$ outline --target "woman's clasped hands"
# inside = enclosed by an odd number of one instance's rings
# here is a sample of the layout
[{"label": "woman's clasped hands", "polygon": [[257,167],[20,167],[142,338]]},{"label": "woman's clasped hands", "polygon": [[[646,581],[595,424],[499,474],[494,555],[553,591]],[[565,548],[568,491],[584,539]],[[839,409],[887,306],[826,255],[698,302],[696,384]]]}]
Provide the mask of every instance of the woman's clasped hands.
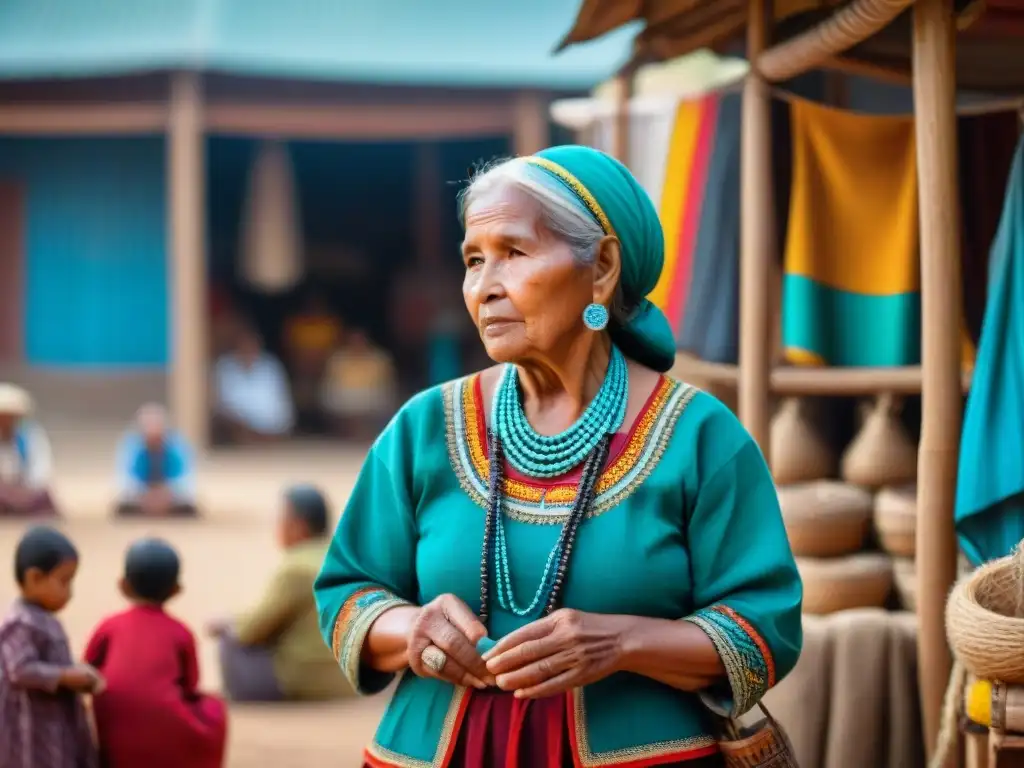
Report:
[{"label": "woman's clasped hands", "polygon": [[517,698],[544,698],[598,681],[620,670],[623,653],[622,641],[624,630],[623,617],[597,614],[563,608],[520,628],[501,639],[484,657],[488,671],[495,676],[498,687],[506,691],[514,691]]},{"label": "woman's clasped hands", "polygon": [[478,642],[486,636],[486,629],[469,607],[453,595],[443,595],[422,608],[411,630],[407,647],[407,656],[410,667],[417,675],[442,679],[456,684],[480,689],[494,687],[514,692],[517,698],[541,698],[554,695],[600,680],[619,670],[622,657],[623,617],[594,614],[570,609],[560,609],[507,635],[481,656],[477,649]]}]

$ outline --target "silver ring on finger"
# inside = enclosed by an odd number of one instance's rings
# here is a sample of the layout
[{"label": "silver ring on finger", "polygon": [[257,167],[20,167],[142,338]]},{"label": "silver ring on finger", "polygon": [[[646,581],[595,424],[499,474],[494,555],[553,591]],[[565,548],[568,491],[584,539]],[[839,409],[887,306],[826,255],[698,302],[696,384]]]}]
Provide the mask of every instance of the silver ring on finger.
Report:
[{"label": "silver ring on finger", "polygon": [[426,668],[436,675],[440,675],[447,663],[448,657],[446,653],[435,645],[428,645],[421,653],[421,660]]}]

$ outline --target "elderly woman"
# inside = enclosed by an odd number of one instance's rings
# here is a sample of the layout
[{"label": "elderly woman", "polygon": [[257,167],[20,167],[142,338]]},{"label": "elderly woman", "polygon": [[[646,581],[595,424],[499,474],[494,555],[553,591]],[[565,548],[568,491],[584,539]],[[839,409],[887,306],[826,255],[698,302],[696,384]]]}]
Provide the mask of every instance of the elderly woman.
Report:
[{"label": "elderly woman", "polygon": [[721,765],[716,718],[743,714],[795,665],[801,645],[801,585],[785,533],[772,480],[757,445],[728,410],[709,395],[663,375],[674,361],[674,342],[665,317],[644,298],[660,277],[664,238],[652,203],[627,168],[597,150],[567,145],[498,164],[475,178],[463,196],[465,304],[496,367],[421,394],[408,402],[371,448],[315,585],[322,632],[351,683],[366,694],[383,690],[397,672],[402,678],[365,759],[368,766],[498,767]]},{"label": "elderly woman", "polygon": [[24,389],[8,383],[0,383],[0,516],[55,516],[57,511],[49,491],[52,471],[52,454],[49,440],[42,426],[31,420],[33,405],[31,396]]}]

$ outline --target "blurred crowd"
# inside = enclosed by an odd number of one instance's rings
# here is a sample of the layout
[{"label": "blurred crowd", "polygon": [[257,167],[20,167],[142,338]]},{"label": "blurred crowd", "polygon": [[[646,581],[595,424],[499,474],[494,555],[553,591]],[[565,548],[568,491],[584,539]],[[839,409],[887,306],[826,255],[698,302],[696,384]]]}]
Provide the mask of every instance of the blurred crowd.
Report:
[{"label": "blurred crowd", "polygon": [[395,410],[397,398],[396,371],[391,355],[372,341],[362,329],[346,326],[318,294],[311,294],[302,309],[285,319],[280,340],[281,358],[272,353],[253,324],[232,311],[215,316],[214,333],[213,419],[215,443],[234,444],[271,441],[289,436],[294,431],[325,433],[342,438],[363,440],[375,435]]}]

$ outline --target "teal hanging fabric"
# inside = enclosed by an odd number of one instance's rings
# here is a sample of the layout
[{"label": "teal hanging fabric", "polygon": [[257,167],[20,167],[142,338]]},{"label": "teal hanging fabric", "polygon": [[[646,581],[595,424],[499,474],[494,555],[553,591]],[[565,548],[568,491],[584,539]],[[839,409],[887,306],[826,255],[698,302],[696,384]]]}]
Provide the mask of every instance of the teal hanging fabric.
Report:
[{"label": "teal hanging fabric", "polygon": [[990,257],[988,298],[971,388],[964,420],[960,454],[955,519],[960,546],[975,565],[1009,554],[1024,537],[1024,141],[1017,146],[1004,203],[1002,215]]}]

